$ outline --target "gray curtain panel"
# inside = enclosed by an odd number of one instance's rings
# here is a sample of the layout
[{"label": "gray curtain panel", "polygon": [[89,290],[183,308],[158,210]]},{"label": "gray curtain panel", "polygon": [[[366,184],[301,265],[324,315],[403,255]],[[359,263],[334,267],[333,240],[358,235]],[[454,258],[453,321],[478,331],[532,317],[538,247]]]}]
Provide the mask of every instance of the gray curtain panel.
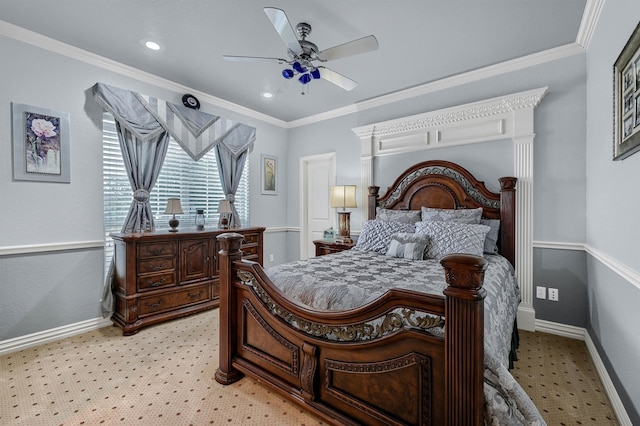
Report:
[{"label": "gray curtain panel", "polygon": [[[122,227],[122,232],[130,232],[149,231],[154,229],[153,213],[149,201],[150,192],[155,184],[165,158],[170,138],[169,132],[145,109],[132,92],[103,85],[95,85],[94,90],[94,97],[103,108],[112,113],[116,122],[116,127],[124,163],[132,189],[133,198],[129,212]],[[112,291],[114,280],[114,263],[112,259],[103,290],[102,311],[104,318],[113,314],[115,302]]]},{"label": "gray curtain panel", "polygon": [[[97,103],[114,116],[120,145],[133,194],[133,200],[128,215],[122,228],[122,232],[153,231],[154,227],[153,213],[149,204],[150,193],[156,182],[165,158],[170,138],[172,136],[191,158],[197,161],[215,146],[222,185],[226,198],[232,203],[233,215],[229,224],[235,227],[240,226],[240,220],[233,203],[248,151],[255,139],[255,128],[224,118],[102,83],[96,83],[93,88],[93,96]],[[114,300],[112,292],[114,282],[113,261],[104,286],[102,308],[104,317],[111,315],[114,309]]]},{"label": "gray curtain panel", "polygon": [[218,170],[225,197],[230,202],[232,211],[232,216],[229,221],[229,226],[233,228],[241,226],[241,221],[238,213],[234,205],[235,195],[241,178],[249,147],[255,139],[255,128],[242,124],[238,124],[225,135],[221,139],[221,143],[215,146],[215,151],[218,164]]}]

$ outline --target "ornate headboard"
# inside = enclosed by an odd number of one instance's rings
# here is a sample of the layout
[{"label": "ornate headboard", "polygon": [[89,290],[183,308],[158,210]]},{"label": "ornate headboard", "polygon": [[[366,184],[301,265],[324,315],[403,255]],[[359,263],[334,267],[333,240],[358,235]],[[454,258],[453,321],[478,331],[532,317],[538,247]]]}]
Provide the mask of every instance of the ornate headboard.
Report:
[{"label": "ornate headboard", "polygon": [[399,176],[383,196],[379,197],[379,187],[373,186],[369,187],[368,219],[376,218],[376,207],[400,210],[420,210],[421,206],[448,209],[483,208],[483,217],[489,219],[500,219],[500,237],[498,242],[499,252],[514,265],[515,260],[515,188],[517,179],[513,177],[504,177],[499,179],[501,187],[500,193],[495,193],[488,190],[482,181],[477,180],[471,173],[461,166],[451,162],[439,160],[431,160],[414,165]]}]

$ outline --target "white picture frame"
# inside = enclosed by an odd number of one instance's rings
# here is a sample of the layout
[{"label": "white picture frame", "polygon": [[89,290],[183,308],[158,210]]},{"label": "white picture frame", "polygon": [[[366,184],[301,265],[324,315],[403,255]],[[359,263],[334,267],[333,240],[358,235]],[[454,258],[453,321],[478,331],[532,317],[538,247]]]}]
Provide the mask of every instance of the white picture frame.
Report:
[{"label": "white picture frame", "polygon": [[12,103],[13,142],[12,146],[13,156],[13,180],[18,181],[29,181],[70,183],[70,146],[69,137],[70,121],[68,113],[19,103]]}]

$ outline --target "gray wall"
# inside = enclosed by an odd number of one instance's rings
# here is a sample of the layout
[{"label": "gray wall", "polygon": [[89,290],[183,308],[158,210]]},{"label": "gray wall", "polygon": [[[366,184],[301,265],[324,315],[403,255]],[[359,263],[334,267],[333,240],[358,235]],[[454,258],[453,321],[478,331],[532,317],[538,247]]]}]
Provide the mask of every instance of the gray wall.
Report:
[{"label": "gray wall", "polygon": [[[547,86],[549,91],[536,110],[534,154],[534,241],[557,243],[586,243],[590,251],[537,248],[534,252],[534,284],[549,286],[552,281],[560,290],[560,303],[534,301],[540,319],[587,327],[634,423],[639,423],[640,380],[635,369],[640,350],[635,324],[640,321],[639,309],[640,231],[636,217],[640,202],[636,186],[640,176],[640,153],[622,162],[611,162],[611,66],[640,18],[637,0],[606,2],[587,54],[578,55],[341,117],[288,130],[203,102],[203,110],[240,120],[256,127],[258,138],[250,157],[252,224],[286,228],[299,226],[299,157],[336,151],[339,184],[360,182],[360,142],[350,128],[521,91]],[[101,241],[102,237],[101,110],[89,97],[90,86],[100,81],[177,102],[182,94],[151,78],[124,75],[0,36],[0,190],[4,208],[0,210],[0,248]],[[101,249],[72,250],[0,256],[0,341],[97,317],[102,284]],[[71,116],[71,185],[11,181],[11,101],[70,112]],[[513,151],[494,141],[467,148],[446,148],[377,159],[375,183],[384,188],[408,165],[435,157],[460,162],[474,172],[486,173],[485,183],[494,188],[496,178],[509,172],[507,165]],[[265,255],[274,254],[275,263],[298,258],[298,232],[284,232],[266,235]],[[262,152],[280,158],[279,196],[260,196],[259,159]],[[615,265],[621,264],[632,270],[632,277],[622,277]],[[352,217],[354,231],[359,229],[363,218],[355,211]],[[30,66],[34,57],[47,68]],[[427,59],[412,66],[429,67]]]},{"label": "gray wall", "polygon": [[[0,341],[100,317],[100,301],[103,283],[103,253],[100,243],[103,238],[102,151],[102,109],[91,99],[90,88],[98,81],[179,103],[183,94],[163,87],[163,82],[145,74],[128,76],[29,45],[0,35],[0,192],[4,204],[0,212],[0,251],[11,254],[15,248],[32,253],[0,255]],[[12,181],[12,146],[11,101],[70,113],[71,184]],[[269,153],[285,161],[287,156],[287,132],[284,128],[208,104],[201,99],[202,110],[244,122],[257,128],[257,140],[250,155],[251,197],[252,224],[284,228],[287,224],[285,204],[287,179],[285,168],[278,177],[279,196],[261,196],[260,191],[260,153]],[[286,247],[279,242],[287,236],[287,232],[265,234],[265,253],[273,253],[276,262],[289,259]],[[64,249],[76,243],[86,243],[91,248],[79,250]],[[51,244],[58,245],[54,251],[46,251]]]},{"label": "gray wall", "polygon": [[[640,154],[636,154],[622,161],[612,161],[612,66],[640,20],[640,11],[637,0],[606,1],[587,54],[587,138],[586,163],[588,172],[586,192],[587,206],[587,242],[591,250],[587,260],[588,270],[589,331],[624,402],[633,424],[640,424],[640,377],[637,367],[640,356],[640,339],[637,334],[640,321],[640,261],[638,213],[640,206],[638,186],[640,179]],[[620,274],[627,269],[630,274]]]}]

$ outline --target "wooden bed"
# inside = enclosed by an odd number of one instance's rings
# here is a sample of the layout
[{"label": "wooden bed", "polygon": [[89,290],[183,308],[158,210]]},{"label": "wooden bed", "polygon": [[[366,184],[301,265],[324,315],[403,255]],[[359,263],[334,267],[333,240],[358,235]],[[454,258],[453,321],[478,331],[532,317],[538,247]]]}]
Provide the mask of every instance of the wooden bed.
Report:
[{"label": "wooden bed", "polygon": [[[487,260],[478,256],[454,254],[441,259],[448,286],[442,297],[396,288],[364,307],[345,311],[316,311],[288,299],[273,285],[259,264],[242,259],[241,244],[243,237],[236,233],[220,234],[220,357],[215,379],[223,385],[234,383],[246,374],[278,391],[333,424],[452,425],[479,425],[483,423],[484,319],[484,299],[483,278]],[[515,177],[500,178],[501,193],[493,193],[461,166],[446,161],[428,161],[413,166],[402,174],[382,197],[378,196],[378,187],[369,187],[369,219],[375,218],[377,208],[418,210],[423,206],[441,208],[483,208],[483,217],[501,220],[499,244],[500,253],[513,264],[515,256]],[[443,317],[446,322],[444,338],[394,323],[391,312],[398,308]],[[382,336],[358,342],[329,340],[322,337],[322,330],[331,329],[348,335],[351,329],[381,319],[393,331]]]}]

